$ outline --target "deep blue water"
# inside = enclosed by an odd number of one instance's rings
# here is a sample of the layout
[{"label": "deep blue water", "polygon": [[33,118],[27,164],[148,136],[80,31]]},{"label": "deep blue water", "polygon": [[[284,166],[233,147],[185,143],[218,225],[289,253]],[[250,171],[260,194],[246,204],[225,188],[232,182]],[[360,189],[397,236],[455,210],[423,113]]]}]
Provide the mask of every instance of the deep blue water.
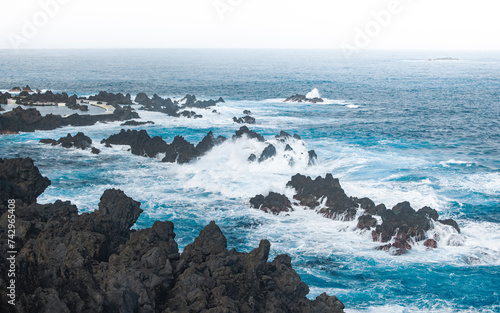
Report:
[{"label": "deep blue water", "polygon": [[[311,289],[311,297],[326,292],[337,295],[347,306],[346,312],[477,312],[500,312],[500,54],[460,52],[389,52],[367,53],[347,60],[338,51],[150,50],[22,51],[0,51],[0,90],[27,84],[35,88],[87,95],[102,90],[179,97],[189,93],[204,99],[223,97],[227,100],[217,108],[220,114],[199,110],[205,117],[199,120],[177,119],[140,110],[141,118],[157,123],[141,127],[170,141],[179,133],[192,142],[200,140],[208,130],[229,137],[240,125],[232,123],[231,116],[242,116],[243,109],[250,109],[258,122],[252,128],[270,139],[281,130],[300,133],[308,149],[316,149],[319,163],[311,167],[301,164],[291,168],[275,160],[265,164],[249,166],[240,152],[261,148],[249,141],[231,142],[194,163],[185,166],[162,164],[158,160],[137,157],[120,148],[106,149],[98,157],[86,152],[46,146],[36,143],[41,138],[58,138],[69,132],[83,131],[101,148],[98,142],[121,129],[118,123],[5,136],[0,137],[1,157],[30,156],[53,183],[39,200],[46,202],[61,198],[75,202],[83,212],[94,210],[103,191],[110,187],[122,188],[129,196],[141,201],[144,211],[136,227],[149,227],[157,219],[175,222],[177,239],[181,248],[190,243],[209,220],[216,220],[228,237],[229,246],[246,252],[257,246],[260,239],[267,238],[272,242],[271,257],[283,253],[291,254],[295,268]],[[328,220],[310,211],[297,210],[288,216],[271,216],[249,208],[248,199],[256,194],[271,191],[286,192],[285,183],[297,172],[315,176],[330,173],[339,178],[348,195],[369,197],[388,206],[407,200],[417,209],[426,205],[433,207],[443,216],[455,218],[463,231],[459,235],[437,227],[432,231],[441,237],[438,249],[431,252],[417,245],[407,255],[398,257],[376,250],[369,233],[356,230],[355,223]],[[296,93],[306,93],[317,87],[326,104],[288,104],[279,100]],[[428,58],[454,56],[460,60],[427,62]]]}]

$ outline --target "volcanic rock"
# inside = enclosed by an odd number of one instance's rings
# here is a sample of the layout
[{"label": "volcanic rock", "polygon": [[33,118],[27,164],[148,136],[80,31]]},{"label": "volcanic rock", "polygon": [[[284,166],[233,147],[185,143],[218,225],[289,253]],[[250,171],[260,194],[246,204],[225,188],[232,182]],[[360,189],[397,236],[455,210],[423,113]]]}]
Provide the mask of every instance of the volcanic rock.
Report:
[{"label": "volcanic rock", "polygon": [[290,200],[284,195],[272,192],[271,192],[265,197],[262,195],[258,195],[254,197],[250,200],[250,203],[253,208],[259,209],[267,213],[271,213],[277,215],[282,212],[288,212],[293,211]]},{"label": "volcanic rock", "polygon": [[245,135],[250,139],[256,139],[261,142],[264,142],[265,140],[263,136],[255,132],[248,129],[248,127],[244,126],[242,126],[236,133],[233,137],[233,139],[237,139],[243,137],[243,135]]},{"label": "volcanic rock", "polygon": [[319,210],[319,213],[324,215],[325,217],[346,220],[353,220],[356,214],[357,205],[347,196],[341,187],[338,179],[334,179],[331,174],[327,174],[324,178],[318,176],[315,180],[300,174],[296,174],[286,185],[295,189],[297,192],[293,199],[299,200],[301,205],[306,206],[312,209],[320,206],[320,201],[326,199],[325,206]]}]

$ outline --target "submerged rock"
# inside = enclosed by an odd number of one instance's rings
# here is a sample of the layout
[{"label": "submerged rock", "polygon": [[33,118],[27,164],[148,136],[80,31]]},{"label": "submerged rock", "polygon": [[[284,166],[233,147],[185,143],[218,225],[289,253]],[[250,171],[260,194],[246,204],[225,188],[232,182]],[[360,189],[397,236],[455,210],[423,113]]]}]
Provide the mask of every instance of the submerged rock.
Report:
[{"label": "submerged rock", "polygon": [[[136,223],[141,212],[140,203],[130,198],[121,190],[110,189],[103,193],[97,210],[79,215],[77,207],[68,202],[57,201],[51,204],[40,205],[36,203],[36,198],[51,182],[42,177],[31,159],[0,159],[0,176],[2,180],[2,199],[16,199],[17,248],[16,307],[8,305],[6,293],[0,293],[0,311],[5,312],[209,312],[322,312],[342,313],[344,306],[335,296],[321,295],[313,301],[306,298],[309,289],[292,267],[290,257],[281,254],[269,263],[270,242],[265,239],[260,242],[259,247],[247,254],[227,249],[227,240],[218,226],[213,221],[202,230],[192,244],[187,245],[181,255],[175,240],[174,225],[170,222],[155,222],[151,228],[134,231],[129,228]],[[0,270],[6,274],[8,267],[6,249],[0,252]],[[6,240],[5,222],[0,224],[1,239]],[[1,275],[0,286],[6,286],[6,277]],[[5,221],[7,214],[2,214],[0,221]],[[29,187],[29,191],[21,190],[23,186]]]}]

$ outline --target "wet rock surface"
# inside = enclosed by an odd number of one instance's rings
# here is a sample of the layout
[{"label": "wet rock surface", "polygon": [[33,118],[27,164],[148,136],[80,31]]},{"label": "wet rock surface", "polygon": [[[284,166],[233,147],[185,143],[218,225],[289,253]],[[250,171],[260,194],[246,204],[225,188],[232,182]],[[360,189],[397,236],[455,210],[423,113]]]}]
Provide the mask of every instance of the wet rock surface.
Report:
[{"label": "wet rock surface", "polygon": [[285,99],[284,102],[294,102],[301,103],[305,102],[310,103],[321,103],[325,101],[321,98],[317,98],[317,97],[311,99],[306,97],[305,95],[297,94],[294,95]]},{"label": "wet rock surface", "polygon": [[[428,238],[427,232],[437,223],[450,226],[460,234],[460,228],[454,219],[439,220],[439,215],[437,211],[429,207],[424,207],[416,211],[411,207],[409,202],[402,202],[388,210],[384,204],[375,204],[370,198],[362,198],[348,197],[340,185],[339,180],[328,174],[324,178],[318,177],[314,179],[297,173],[286,185],[295,189],[296,193],[293,198],[299,202],[298,204],[314,210],[326,217],[339,220],[350,221],[357,217],[357,228],[366,231],[371,231],[373,241],[385,243],[376,249],[387,251],[395,255],[401,255],[408,252],[417,241],[429,248],[438,248],[438,238]],[[251,199],[250,203],[253,208],[260,208],[267,213],[278,214],[283,211],[287,212],[292,211],[297,204],[291,205],[290,201],[284,196],[271,192],[268,196],[258,195]],[[285,138],[290,135],[284,133],[279,136]]]},{"label": "wet rock surface", "polygon": [[313,209],[321,205],[320,201],[324,201],[324,203],[318,212],[326,217],[345,220],[353,220],[356,214],[357,205],[352,199],[347,196],[341,187],[338,179],[333,178],[332,174],[328,174],[324,177],[326,178],[318,177],[314,180],[309,177],[297,173],[286,185],[295,189],[297,193],[294,197],[302,205]]},{"label": "wet rock surface", "polygon": [[250,199],[250,203],[253,208],[261,210],[268,213],[276,214],[276,215],[282,212],[289,212],[293,210],[290,200],[284,195],[273,192],[270,192],[267,196],[259,195],[255,196],[254,198]]},{"label": "wet rock surface", "polygon": [[113,114],[94,115],[85,115],[73,114],[67,117],[63,117],[60,115],[47,114],[49,115],[42,116],[40,112],[34,108],[24,109],[22,107],[18,107],[10,111],[0,115],[0,133],[25,132],[33,132],[37,130],[51,130],[65,126],[88,126],[96,124],[98,122],[103,122],[124,121],[139,117],[137,113],[132,111],[129,107],[121,108],[116,109]]},{"label": "wet rock surface", "polygon": [[[140,203],[130,198],[121,190],[109,189],[103,193],[97,210],[79,215],[77,207],[68,202],[57,201],[50,204],[36,204],[36,197],[51,183],[43,177],[30,159],[0,159],[0,171],[2,199],[15,199],[18,229],[16,240],[18,253],[16,260],[18,266],[16,292],[16,306],[8,305],[6,293],[0,293],[0,311],[9,312],[236,312],[343,312],[344,305],[334,296],[322,294],[313,301],[306,298],[309,290],[292,267],[290,257],[283,255],[277,256],[272,262],[268,262],[270,243],[263,239],[258,247],[249,253],[240,253],[233,249],[228,252],[226,238],[218,226],[212,222],[202,230],[193,243],[187,246],[181,255],[175,240],[174,225],[170,222],[155,222],[151,228],[135,231],[130,229],[141,213]],[[3,273],[7,272],[6,249],[1,249],[0,254],[0,268]],[[0,217],[0,235],[5,241],[6,213]],[[0,279],[0,287],[5,288],[7,282],[3,275]],[[22,188],[30,186],[28,190]]]},{"label": "wet rock surface", "polygon": [[233,121],[236,123],[243,124],[255,124],[256,122],[255,118],[248,115],[238,118],[236,117],[233,117]]},{"label": "wet rock surface", "polygon": [[50,139],[40,139],[40,143],[55,145],[60,145],[65,148],[76,148],[84,150],[89,149],[96,149],[92,147],[92,139],[85,135],[81,132],[79,132],[74,136],[68,133],[66,137],[62,137],[58,140]]}]

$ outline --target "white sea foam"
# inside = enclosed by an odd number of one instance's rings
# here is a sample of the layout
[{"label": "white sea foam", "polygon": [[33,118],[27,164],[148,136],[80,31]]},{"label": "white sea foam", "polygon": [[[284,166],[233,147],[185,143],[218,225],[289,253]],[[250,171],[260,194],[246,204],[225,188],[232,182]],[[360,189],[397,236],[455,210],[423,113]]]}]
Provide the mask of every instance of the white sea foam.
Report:
[{"label": "white sea foam", "polygon": [[321,98],[319,91],[317,88],[315,88],[310,91],[310,92],[306,94],[306,98],[308,99]]}]

